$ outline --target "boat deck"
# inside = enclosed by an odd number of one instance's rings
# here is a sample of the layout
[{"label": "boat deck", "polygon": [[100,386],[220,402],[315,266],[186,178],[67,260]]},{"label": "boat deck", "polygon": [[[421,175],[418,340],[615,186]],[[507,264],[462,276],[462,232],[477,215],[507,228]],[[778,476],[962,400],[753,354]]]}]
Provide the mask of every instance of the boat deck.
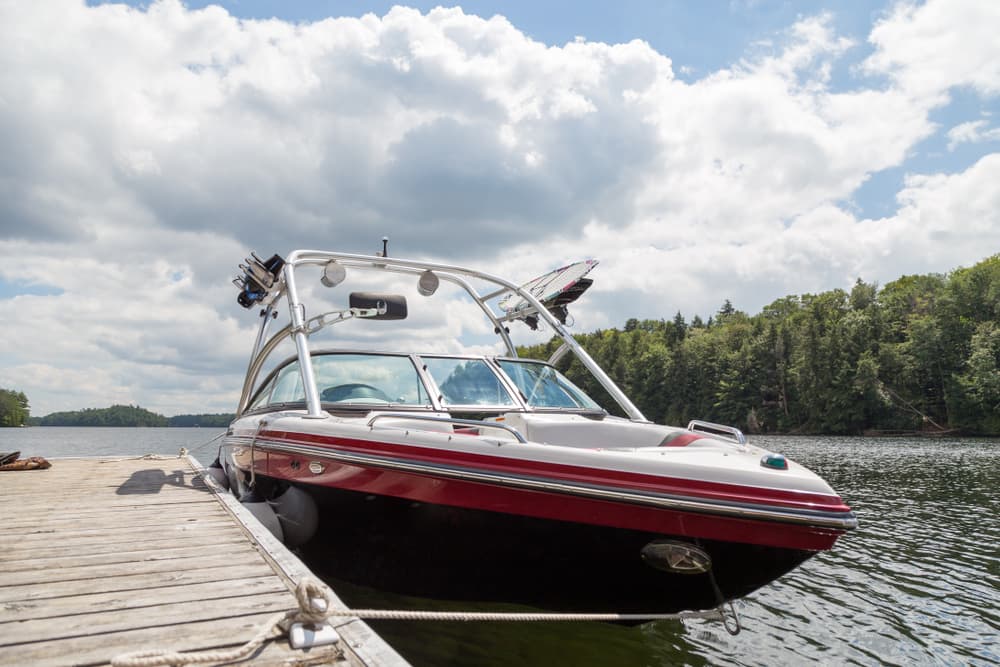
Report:
[{"label": "boat deck", "polygon": [[[128,652],[156,649],[180,651],[228,649],[245,643],[274,613],[298,608],[293,589],[301,578],[312,575],[307,568],[253,519],[227,492],[222,492],[192,457],[136,459],[54,459],[50,469],[0,473],[0,665],[100,665]],[[302,650],[292,649],[284,638],[268,642],[246,664],[405,665],[401,657],[357,618],[333,623],[341,637],[339,643]]]}]

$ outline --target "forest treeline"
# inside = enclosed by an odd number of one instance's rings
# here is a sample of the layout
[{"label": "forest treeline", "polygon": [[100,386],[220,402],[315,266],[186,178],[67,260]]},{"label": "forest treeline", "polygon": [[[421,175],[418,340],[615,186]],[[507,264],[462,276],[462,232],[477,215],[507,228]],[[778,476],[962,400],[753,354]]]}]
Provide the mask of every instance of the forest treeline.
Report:
[{"label": "forest treeline", "polygon": [[189,427],[193,426],[212,427],[226,427],[235,416],[231,414],[199,414],[179,415],[169,418],[137,406],[121,405],[114,405],[107,408],[89,408],[77,411],[54,412],[43,417],[30,419],[29,424],[40,426],[94,426],[117,427]]},{"label": "forest treeline", "polygon": [[225,428],[235,419],[235,414],[231,413],[214,413],[212,414],[192,414],[178,415],[168,418],[168,426],[175,427],[202,427]]},{"label": "forest treeline", "polygon": [[[778,299],[753,316],[735,309],[728,300],[707,322],[696,316],[688,323],[680,312],[670,320],[629,320],[622,329],[601,330],[575,337],[652,421],[682,425],[692,418],[732,424],[750,432],[832,434],[959,431],[969,434],[1000,434],[1000,254],[969,267],[951,273],[905,276],[882,287],[859,280],[849,292],[841,289]],[[560,365],[569,377],[597,398],[605,393],[575,359]],[[557,342],[522,349],[526,357],[547,358],[557,348]]]}]

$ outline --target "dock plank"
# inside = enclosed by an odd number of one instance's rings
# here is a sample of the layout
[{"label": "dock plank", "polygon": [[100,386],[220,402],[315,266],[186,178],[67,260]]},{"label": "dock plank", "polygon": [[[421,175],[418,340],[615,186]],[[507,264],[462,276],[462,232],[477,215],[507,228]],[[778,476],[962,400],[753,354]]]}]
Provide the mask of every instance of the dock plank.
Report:
[{"label": "dock plank", "polygon": [[[172,571],[138,574],[123,574],[110,579],[98,579],[75,582],[72,595],[83,595],[91,593],[140,590],[210,580],[225,580],[229,578],[236,578],[273,575],[271,568],[264,562],[227,564],[223,566],[191,568],[181,571]],[[59,582],[42,582],[0,588],[0,603],[7,605],[16,605],[23,601],[60,597],[65,597],[66,591]]]},{"label": "dock plank", "polygon": [[[93,613],[105,612],[111,609],[123,610],[142,609],[148,604],[141,596],[132,595],[126,590],[21,600],[17,603],[0,605],[0,634],[4,631],[3,623],[23,620],[25,610],[29,611],[32,620]],[[149,592],[149,598],[161,603],[189,602],[209,599],[214,600],[260,593],[274,593],[283,591],[287,588],[268,573],[262,571],[258,576],[216,581],[201,581],[157,587],[149,586],[142,588]]]},{"label": "dock plank", "polygon": [[79,554],[82,550],[89,554],[111,553],[130,548],[151,548],[175,546],[204,545],[209,535],[213,544],[222,544],[245,539],[243,533],[226,521],[220,518],[212,527],[210,534],[184,532],[176,535],[146,536],[139,540],[129,535],[114,536],[100,535],[78,535],[71,545],[46,545],[20,539],[0,546],[0,553],[6,559],[16,560],[25,556],[38,558],[57,557],[69,550]]},{"label": "dock plank", "polygon": [[170,557],[131,562],[125,567],[115,564],[99,564],[81,565],[56,569],[20,572],[0,572],[0,588],[7,586],[19,586],[25,584],[62,582],[66,589],[72,589],[72,582],[115,577],[126,571],[132,574],[145,574],[161,572],[173,572],[184,569],[195,563],[203,567],[222,566],[235,560],[233,554],[216,552],[209,555],[199,554],[181,557]]},{"label": "dock plank", "polygon": [[[140,650],[199,651],[238,646],[253,636],[261,623],[297,606],[292,588],[310,572],[227,493],[223,493],[191,457],[100,460],[88,459],[54,460],[50,470],[4,473],[0,480],[0,509],[7,518],[0,525],[0,665],[101,665],[122,654]],[[304,651],[291,649],[283,637],[269,642],[245,665],[336,664],[364,667],[406,665],[400,656],[356,618],[335,622],[344,639],[336,645]],[[333,595],[335,608],[345,608]]]},{"label": "dock plank", "polygon": [[[172,543],[158,545],[152,548],[121,548],[109,553],[82,553],[76,544],[70,544],[63,547],[63,553],[55,556],[41,557],[37,555],[24,554],[17,558],[5,559],[5,574],[45,571],[55,568],[60,569],[98,565],[116,565],[149,561],[196,557],[204,553],[205,544],[201,541],[179,545]],[[244,545],[244,541],[235,536],[227,540],[213,540],[213,547],[229,546],[234,549]]]},{"label": "dock plank", "polygon": [[[110,607],[88,614],[72,614],[54,618],[50,617],[0,624],[0,634],[11,636],[5,649],[22,644],[46,641],[52,642],[62,639],[77,639],[95,634],[105,634],[170,625],[190,623],[263,613],[276,613],[288,610],[287,590],[219,599],[223,604],[206,604],[206,600],[200,600],[141,606]],[[6,626],[10,626],[10,633],[6,632]],[[126,610],[132,613],[121,613]]]}]

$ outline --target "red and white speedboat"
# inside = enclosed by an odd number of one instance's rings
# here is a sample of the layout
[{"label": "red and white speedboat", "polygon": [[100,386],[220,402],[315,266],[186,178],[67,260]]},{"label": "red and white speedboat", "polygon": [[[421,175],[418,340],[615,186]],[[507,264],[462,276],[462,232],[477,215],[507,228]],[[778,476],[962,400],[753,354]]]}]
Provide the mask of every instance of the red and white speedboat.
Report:
[{"label": "red and white speedboat", "polygon": [[[476,270],[428,262],[320,251],[295,251],[287,258],[249,259],[238,282],[241,305],[261,308],[262,321],[235,418],[220,449],[221,478],[289,543],[317,553],[327,575],[350,582],[426,597],[513,601],[550,609],[656,613],[713,607],[763,586],[834,543],[857,523],[854,513],[820,477],[783,456],[753,447],[736,428],[694,421],[683,428],[650,423],[565,329],[567,306],[588,287],[593,260],[572,265],[523,286]],[[446,354],[315,346],[321,330],[383,337],[386,319],[400,325],[409,312],[452,303],[437,290],[443,283],[469,298],[494,331],[496,354]],[[507,325],[514,322],[548,327],[563,344],[547,362],[519,358]],[[626,417],[613,416],[555,369],[572,355],[592,374]],[[350,292],[343,284],[367,279],[376,285],[404,281],[418,296],[380,291]],[[309,292],[340,305],[308,312],[300,295]],[[268,330],[284,297],[289,323],[269,337]],[[283,343],[295,354],[279,353]]]}]

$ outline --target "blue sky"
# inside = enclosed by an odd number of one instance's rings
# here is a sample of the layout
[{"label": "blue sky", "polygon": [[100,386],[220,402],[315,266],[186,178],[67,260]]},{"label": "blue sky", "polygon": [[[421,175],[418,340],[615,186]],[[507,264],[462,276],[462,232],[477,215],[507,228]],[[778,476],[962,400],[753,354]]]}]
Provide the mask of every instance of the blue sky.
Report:
[{"label": "blue sky", "polygon": [[[698,76],[733,65],[764,41],[780,40],[782,32],[802,16],[831,12],[837,31],[859,41],[859,55],[866,55],[865,39],[872,25],[892,3],[849,0],[841,2],[743,0],[696,2],[677,0],[621,0],[616,3],[566,0],[530,1],[477,1],[451,4],[438,2],[363,2],[339,1],[281,2],[258,0],[197,0],[184,3],[194,9],[216,4],[236,17],[258,19],[276,18],[294,22],[311,22],[337,16],[359,17],[367,13],[383,16],[396,4],[416,8],[425,13],[438,6],[460,6],[466,13],[486,17],[502,15],[526,35],[549,45],[561,46],[581,36],[589,40],[617,43],[640,39],[673,59],[678,70],[683,67],[691,68],[691,76]],[[145,7],[149,2],[129,2],[132,6]]]},{"label": "blue sky", "polygon": [[[254,325],[234,303],[230,280],[243,256],[315,247],[371,253],[388,234],[394,254],[468,265],[522,281],[584,256],[600,259],[594,283],[575,313],[578,331],[621,325],[629,318],[709,317],[727,300],[751,314],[780,297],[850,287],[858,278],[883,285],[905,274],[947,272],[1000,252],[1000,3],[990,0],[899,2],[471,2],[458,9],[421,2],[182,2],[103,3],[51,0],[0,5],[0,305],[19,316],[4,323],[0,386],[26,391],[36,413],[133,402],[166,414],[233,409]],[[416,350],[449,350],[484,333],[446,310],[445,320],[414,318],[408,331]]]}]

